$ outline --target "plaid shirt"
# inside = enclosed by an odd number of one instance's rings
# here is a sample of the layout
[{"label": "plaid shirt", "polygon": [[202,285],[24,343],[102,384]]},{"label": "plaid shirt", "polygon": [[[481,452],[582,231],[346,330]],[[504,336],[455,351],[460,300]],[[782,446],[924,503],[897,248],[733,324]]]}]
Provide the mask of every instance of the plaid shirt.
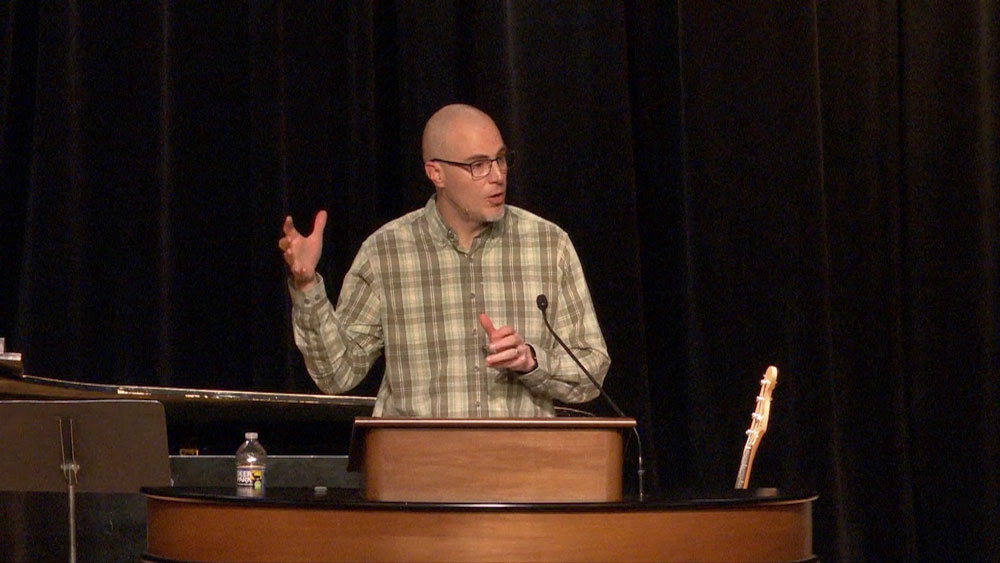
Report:
[{"label": "plaid shirt", "polygon": [[[539,294],[547,295],[549,319],[553,327],[597,380],[602,382],[610,363],[579,260],[567,234],[553,223],[509,205],[502,220],[492,223],[476,238],[467,252],[459,249],[457,234],[442,222],[433,196],[425,207],[386,224],[364,242],[344,280],[336,310],[330,305],[322,279],[305,293],[291,289],[294,336],[312,378],[325,393],[343,393],[358,384],[384,349],[386,370],[375,403],[373,416],[452,417],[529,417],[554,415],[553,399],[568,403],[585,402],[597,396],[599,392],[548,332],[535,300]],[[525,375],[485,366],[487,337],[477,318],[485,311],[497,327],[512,325],[535,350],[538,367]]]}]

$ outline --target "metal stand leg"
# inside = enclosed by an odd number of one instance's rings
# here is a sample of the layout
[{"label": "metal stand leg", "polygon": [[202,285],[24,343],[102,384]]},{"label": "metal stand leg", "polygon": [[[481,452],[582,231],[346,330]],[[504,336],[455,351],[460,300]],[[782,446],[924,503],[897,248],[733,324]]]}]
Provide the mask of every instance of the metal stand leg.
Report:
[{"label": "metal stand leg", "polygon": [[[60,467],[67,482],[68,490],[68,515],[69,537],[69,563],[76,563],[75,504],[75,488],[78,482],[78,474],[80,467],[75,460],[75,456],[73,436],[73,419],[68,417],[68,429],[63,425],[64,417],[59,418],[62,455],[63,462]],[[67,457],[67,444],[70,448]]]}]

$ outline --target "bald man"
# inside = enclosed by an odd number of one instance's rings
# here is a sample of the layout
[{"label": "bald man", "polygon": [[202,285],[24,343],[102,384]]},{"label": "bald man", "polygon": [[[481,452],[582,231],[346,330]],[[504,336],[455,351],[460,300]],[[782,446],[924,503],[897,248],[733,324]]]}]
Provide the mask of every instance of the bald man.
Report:
[{"label": "bald man", "polygon": [[321,254],[327,212],[318,212],[308,238],[297,231],[290,216],[285,219],[279,244],[289,269],[294,336],[310,375],[322,391],[335,394],[350,390],[363,379],[379,355],[385,353],[385,374],[376,398],[373,416],[440,417],[529,417],[554,415],[553,399],[570,404],[588,401],[599,395],[596,388],[548,332],[535,302],[539,293],[547,295],[552,326],[597,380],[602,382],[610,363],[579,259],[566,233],[554,224],[505,202],[509,157],[501,135],[491,117],[470,105],[455,104],[442,107],[427,121],[422,140],[424,171],[436,190],[425,206],[381,227],[363,243],[343,284],[336,308],[331,305],[316,267]]}]

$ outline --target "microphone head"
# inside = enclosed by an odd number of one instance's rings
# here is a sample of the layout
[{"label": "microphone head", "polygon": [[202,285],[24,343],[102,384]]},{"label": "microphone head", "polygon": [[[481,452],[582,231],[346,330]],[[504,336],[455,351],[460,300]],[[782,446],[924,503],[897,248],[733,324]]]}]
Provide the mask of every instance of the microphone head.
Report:
[{"label": "microphone head", "polygon": [[547,296],[543,294],[539,294],[536,299],[536,305],[541,311],[545,312],[548,306]]}]

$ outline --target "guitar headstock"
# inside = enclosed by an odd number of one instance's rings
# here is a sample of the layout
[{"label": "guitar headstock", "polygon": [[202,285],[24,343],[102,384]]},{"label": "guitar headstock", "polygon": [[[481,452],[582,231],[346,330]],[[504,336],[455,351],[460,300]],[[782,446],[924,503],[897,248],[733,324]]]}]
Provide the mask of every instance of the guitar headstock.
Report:
[{"label": "guitar headstock", "polygon": [[736,483],[736,489],[745,489],[749,480],[752,463],[760,440],[767,428],[769,417],[772,391],[776,384],[777,374],[777,367],[769,366],[766,370],[762,379],[760,391],[756,399],[755,409],[751,416],[751,427],[746,431],[747,439]]},{"label": "guitar headstock", "polygon": [[776,384],[777,374],[777,368],[774,366],[768,366],[761,381],[761,388],[759,393],[751,427],[751,429],[756,429],[758,436],[766,431],[769,418],[771,398],[773,390]]}]

